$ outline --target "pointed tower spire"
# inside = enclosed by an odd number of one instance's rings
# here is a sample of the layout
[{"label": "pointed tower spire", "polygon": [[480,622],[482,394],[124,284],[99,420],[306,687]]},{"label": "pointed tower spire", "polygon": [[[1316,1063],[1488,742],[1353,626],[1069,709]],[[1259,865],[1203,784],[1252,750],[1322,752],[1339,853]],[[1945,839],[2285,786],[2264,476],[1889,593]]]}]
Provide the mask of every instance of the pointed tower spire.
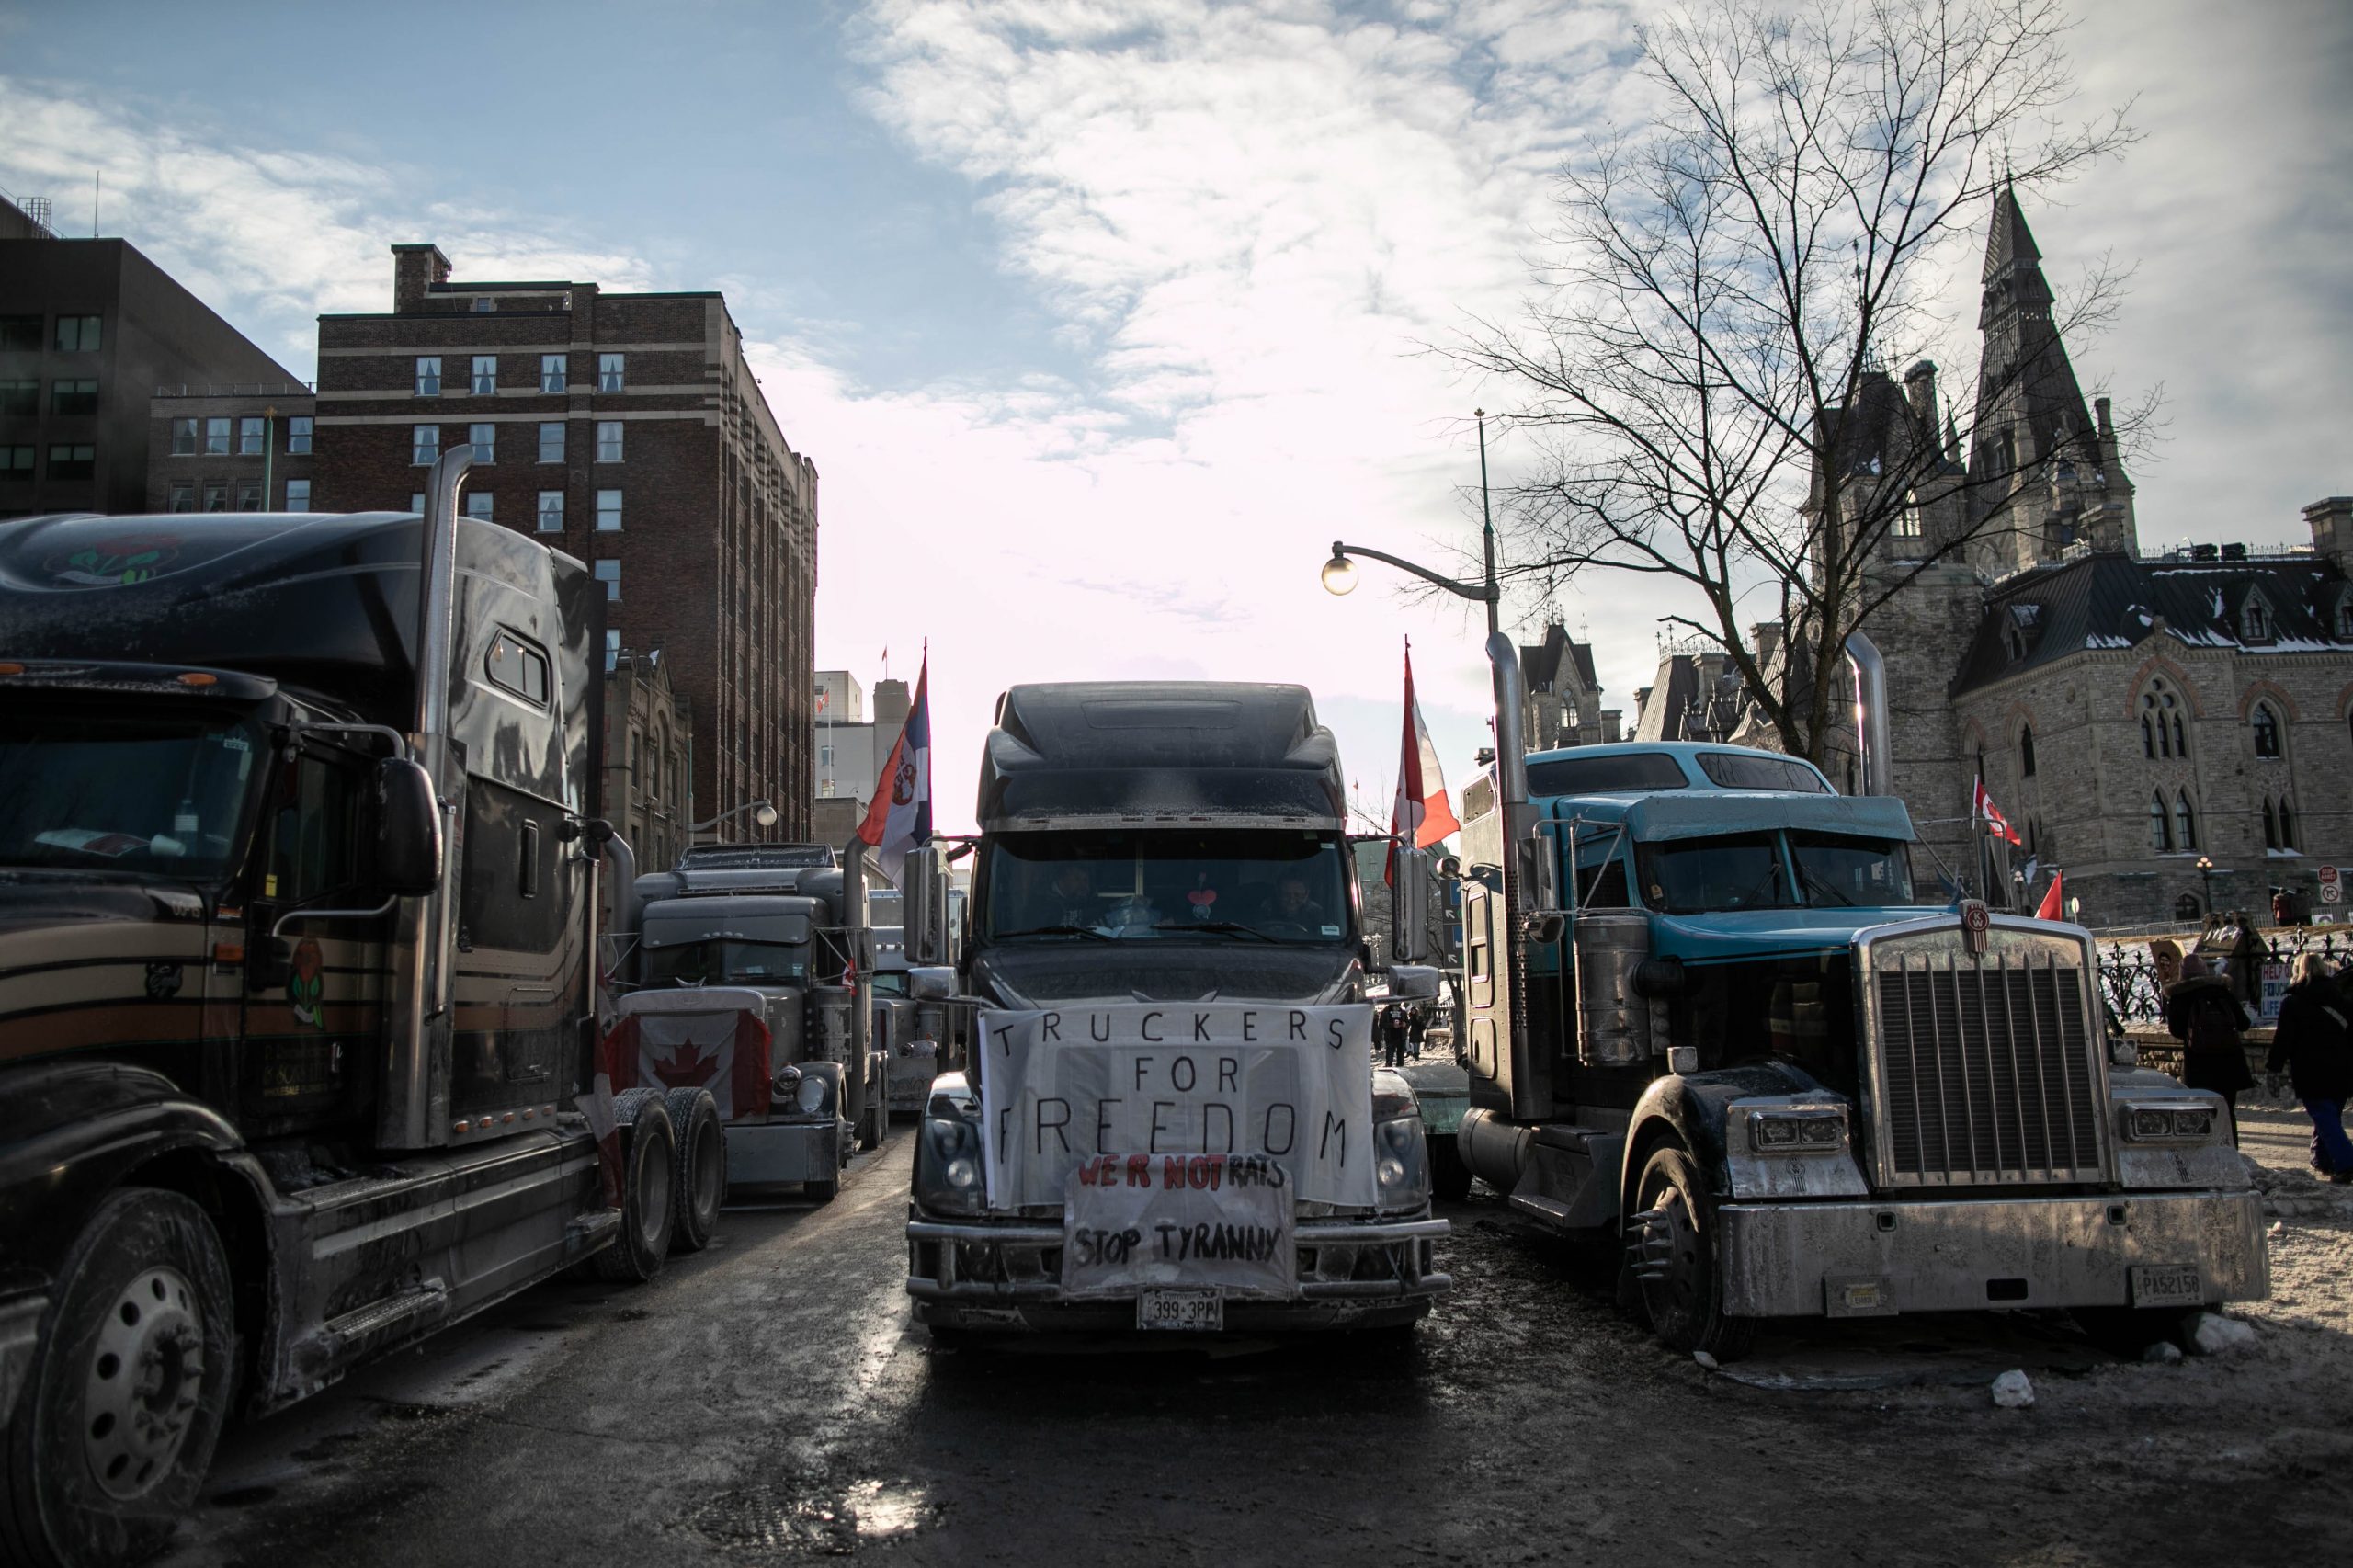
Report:
[{"label": "pointed tower spire", "polygon": [[2041,255],[2026,222],[2013,186],[2006,182],[1995,198],[1992,222],[1989,230],[1983,279],[1990,284],[2013,266],[2022,265],[2038,269]]}]

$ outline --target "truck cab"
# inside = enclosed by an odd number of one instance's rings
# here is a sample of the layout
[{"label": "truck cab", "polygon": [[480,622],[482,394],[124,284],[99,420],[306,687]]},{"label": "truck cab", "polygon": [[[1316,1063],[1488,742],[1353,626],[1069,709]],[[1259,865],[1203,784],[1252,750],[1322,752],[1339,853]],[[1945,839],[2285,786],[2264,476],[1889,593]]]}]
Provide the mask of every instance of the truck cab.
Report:
[{"label": "truck cab", "polygon": [[[908,1287],[919,1319],[941,1329],[1409,1326],[1449,1282],[1431,1266],[1431,1244],[1447,1227],[1430,1215],[1427,1151],[1410,1088],[1370,1064],[1362,944],[1336,748],[1302,687],[1191,683],[1077,683],[1016,687],[1002,698],[980,777],[980,838],[955,990],[976,1015],[969,1068],[935,1082],[915,1151]],[[1194,1234],[1235,1240],[1248,1259],[1185,1252]]]},{"label": "truck cab", "polygon": [[[1518,1209],[1561,1229],[1621,1233],[1633,1283],[1659,1335],[1677,1348],[1737,1353],[1761,1319],[2022,1306],[2075,1308],[2092,1316],[2170,1312],[2262,1295],[2268,1279],[2255,1203],[2216,1099],[2136,1067],[2104,1028],[2089,933],[1923,892],[1911,819],[1896,798],[1839,796],[1809,763],[1728,745],[1621,744],[1529,755],[1525,765],[1531,838],[1507,843],[1490,791],[1477,790],[1464,831],[1464,985],[1471,1105],[1458,1135],[1461,1161]],[[1495,872],[1517,854],[1527,907],[1512,908]]]}]

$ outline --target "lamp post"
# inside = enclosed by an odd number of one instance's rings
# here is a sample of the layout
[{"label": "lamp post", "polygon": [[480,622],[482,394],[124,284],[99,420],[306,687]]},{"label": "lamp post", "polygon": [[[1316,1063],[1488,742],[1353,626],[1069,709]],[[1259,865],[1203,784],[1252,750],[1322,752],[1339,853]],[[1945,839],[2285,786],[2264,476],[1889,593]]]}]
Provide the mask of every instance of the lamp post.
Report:
[{"label": "lamp post", "polygon": [[2213,901],[2211,895],[2211,879],[2216,867],[2210,857],[2201,855],[2196,862],[2196,868],[2200,873],[2204,890],[2204,903],[2206,915],[2211,917],[2213,912]]},{"label": "lamp post", "polygon": [[688,829],[690,838],[735,816],[749,812],[759,828],[766,829],[773,827],[779,819],[778,812],[771,802],[763,798],[741,804],[705,821],[690,824]]},{"label": "lamp post", "polygon": [[1357,574],[1351,556],[1362,556],[1385,562],[1458,596],[1483,602],[1486,608],[1487,631],[1491,638],[1498,632],[1500,592],[1495,574],[1494,534],[1490,508],[1483,409],[1474,411],[1479,426],[1482,492],[1483,577],[1480,584],[1466,583],[1446,576],[1399,557],[1369,548],[1334,540],[1332,554],[1321,572],[1323,585],[1335,596],[1346,596],[1354,590]]}]

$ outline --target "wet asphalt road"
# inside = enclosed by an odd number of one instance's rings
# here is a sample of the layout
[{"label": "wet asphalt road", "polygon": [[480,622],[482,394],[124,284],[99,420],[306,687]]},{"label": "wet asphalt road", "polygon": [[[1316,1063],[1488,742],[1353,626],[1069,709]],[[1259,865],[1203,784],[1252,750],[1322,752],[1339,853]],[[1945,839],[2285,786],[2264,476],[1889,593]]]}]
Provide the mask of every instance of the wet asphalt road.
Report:
[{"label": "wet asphalt road", "polygon": [[[2308,1561],[2310,1540],[2339,1538],[2344,1492],[2270,1463],[2257,1418],[2154,1404],[2121,1422],[2114,1406],[1988,1409],[1983,1369],[2029,1363],[2042,1380],[2078,1375],[2093,1358],[2060,1335],[1915,1324],[1873,1349],[1809,1333],[1769,1339],[1751,1375],[1814,1382],[1799,1392],[1746,1385],[1665,1354],[1615,1312],[1601,1282],[1483,1197],[1448,1209],[1458,1233],[1439,1255],[1459,1285],[1407,1352],[1373,1352],[1340,1340],[1232,1355],[934,1350],[909,1320],[902,1287],[906,1129],[819,1210],[792,1199],[728,1211],[720,1247],[671,1267],[649,1288],[552,1282],[229,1440],[205,1506],[165,1561],[176,1564],[733,1563],[835,1555],[928,1563],[1770,1562],[2126,1564]],[[1930,1386],[1830,1391],[1826,1385],[1918,1378]],[[2353,1445],[2341,1444],[2328,1473],[2347,1475]]]}]

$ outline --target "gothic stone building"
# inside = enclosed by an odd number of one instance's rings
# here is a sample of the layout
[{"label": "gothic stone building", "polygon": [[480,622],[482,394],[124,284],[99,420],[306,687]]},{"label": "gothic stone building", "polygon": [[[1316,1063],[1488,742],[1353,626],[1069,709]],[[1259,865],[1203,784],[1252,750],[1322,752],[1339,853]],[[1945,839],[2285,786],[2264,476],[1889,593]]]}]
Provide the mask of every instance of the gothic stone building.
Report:
[{"label": "gothic stone building", "polygon": [[[1972,883],[1981,882],[1979,844],[1968,817],[1976,778],[2026,841],[2006,861],[2063,869],[2083,923],[2101,926],[2168,920],[2188,896],[2224,908],[2263,909],[2274,891],[2316,895],[2322,868],[2353,862],[2353,499],[2332,497],[2304,508],[2313,544],[2284,551],[2214,543],[2158,555],[2143,552],[2107,399],[2086,404],[2052,321],[2040,256],[2012,194],[1997,199],[1982,283],[1983,367],[1967,460],[1948,415],[1939,432],[1935,366],[1915,365],[1900,387],[1881,373],[1864,385],[1850,430],[1849,483],[1904,473],[1910,505],[1871,568],[1877,574],[1918,574],[1866,627],[1888,663],[1893,780],[1930,846]],[[1851,752],[1832,757],[1831,775],[1853,780]],[[1936,546],[1966,538],[1965,546],[1922,570]]]}]

